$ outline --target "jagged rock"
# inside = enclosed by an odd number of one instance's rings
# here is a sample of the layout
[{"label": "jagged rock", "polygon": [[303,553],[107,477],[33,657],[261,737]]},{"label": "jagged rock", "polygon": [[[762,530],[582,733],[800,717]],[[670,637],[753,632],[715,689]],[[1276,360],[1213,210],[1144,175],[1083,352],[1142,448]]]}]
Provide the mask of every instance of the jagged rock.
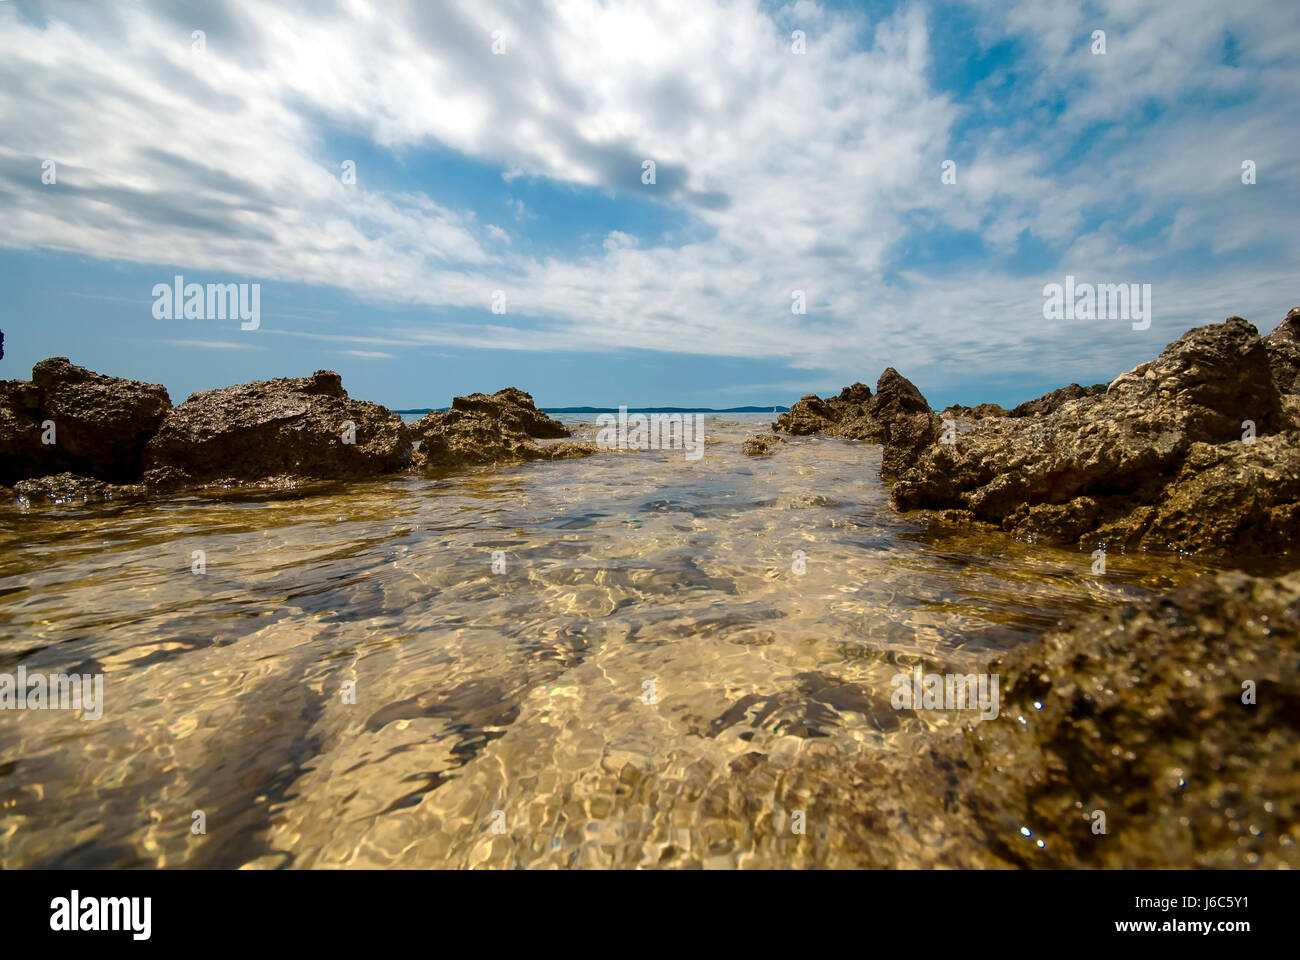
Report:
[{"label": "jagged rock", "polygon": [[940,436],[942,420],[939,416],[929,412],[908,414],[895,419],[889,428],[889,434],[883,446],[880,474],[886,480],[895,478],[912,464],[923,451],[930,449]]},{"label": "jagged rock", "polygon": [[1274,382],[1280,392],[1284,394],[1300,394],[1300,306],[1290,310],[1283,321],[1265,340]]},{"label": "jagged rock", "polygon": [[[1220,324],[1195,328],[1154,359],[1113,380],[1104,396],[1081,396],[1042,416],[978,420],[953,443],[937,442],[916,454],[913,464],[897,472],[892,501],[900,509],[955,510],[1010,531],[1060,542],[1081,542],[1102,537],[1133,547],[1231,552],[1247,550],[1277,553],[1291,550],[1293,536],[1282,532],[1296,512],[1296,475],[1300,468],[1294,433],[1265,443],[1265,439],[1291,427],[1271,375],[1268,350],[1253,326],[1236,316]],[[1255,442],[1243,442],[1245,420],[1254,422]]]},{"label": "jagged rock", "polygon": [[881,373],[874,397],[866,384],[856,383],[843,389],[837,397],[824,400],[812,394],[799,400],[773,424],[773,430],[798,435],[821,433],[846,439],[861,440],[874,443],[884,443],[888,440],[890,425],[899,418],[921,413],[930,414],[929,404],[913,384],[891,367]]},{"label": "jagged rock", "polygon": [[1067,386],[1050,392],[1036,399],[1024,402],[1013,408],[1008,415],[1015,418],[1045,416],[1060,408],[1066,402],[1105,393],[1107,384],[1099,384],[1086,388],[1076,383],[1072,383]]},{"label": "jagged rock", "polygon": [[1008,415],[1008,411],[999,405],[992,403],[982,403],[974,407],[958,404],[951,405],[939,413],[940,419],[981,419],[987,417],[999,417]]},{"label": "jagged rock", "polygon": [[310,377],[273,379],[196,393],[172,410],[146,448],[147,483],[156,487],[174,486],[182,480],[199,483],[235,483],[279,478],[322,479],[356,479],[400,470],[410,462],[410,445],[399,416],[379,405],[349,398],[337,373],[319,370]]},{"label": "jagged rock", "polygon": [[[128,483],[138,479],[142,470],[142,456],[145,445],[172,406],[166,390],[159,385],[105,376],[72,364],[67,358],[49,358],[34,365],[31,382],[7,381],[0,383],[0,482],[12,484],[20,480],[67,472],[114,483]],[[53,444],[42,443],[47,422],[52,424]]]},{"label": "jagged rock", "polygon": [[747,437],[742,443],[742,453],[751,456],[764,456],[771,455],[778,444],[784,444],[788,442],[778,435],[769,433],[770,434],[757,434]]},{"label": "jagged rock", "polygon": [[530,395],[511,386],[490,395],[478,393],[454,399],[450,411],[430,413],[405,428],[407,437],[418,444],[414,457],[415,466],[424,470],[440,470],[465,466],[533,460],[571,459],[596,453],[596,445],[583,443],[539,444],[535,440],[570,436],[568,428],[537,410]]}]

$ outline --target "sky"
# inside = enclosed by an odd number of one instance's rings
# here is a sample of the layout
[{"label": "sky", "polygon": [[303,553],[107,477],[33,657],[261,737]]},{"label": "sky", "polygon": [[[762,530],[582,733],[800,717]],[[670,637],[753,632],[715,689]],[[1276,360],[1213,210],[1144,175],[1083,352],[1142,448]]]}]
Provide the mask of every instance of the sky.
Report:
[{"label": "sky", "polygon": [[[197,390],[333,368],[352,396],[399,408],[445,406],[453,396],[517,385],[546,406],[786,404],[897,368],[938,408],[954,402],[1015,404],[1070,382],[1101,383],[1150,358],[1189,328],[1241,314],[1267,333],[1300,301],[1300,57],[1300,4],[1273,0],[1008,0],[996,3],[512,0],[172,0],[0,0],[0,379],[27,378],[35,361],[57,355],[104,373],[166,384],[175,403]],[[1139,331],[1126,319],[1044,318],[1044,285],[1077,282],[1151,284],[1151,326]],[[244,330],[238,318],[161,316],[154,288],[184,282],[259,285],[259,326]]]}]

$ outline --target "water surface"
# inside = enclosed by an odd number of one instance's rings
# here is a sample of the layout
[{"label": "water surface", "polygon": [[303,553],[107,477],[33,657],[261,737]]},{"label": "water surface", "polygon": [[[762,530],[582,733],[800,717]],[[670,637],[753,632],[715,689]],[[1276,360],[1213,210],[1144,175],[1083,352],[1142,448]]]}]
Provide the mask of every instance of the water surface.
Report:
[{"label": "water surface", "polygon": [[[812,752],[847,762],[868,752],[910,751],[928,731],[972,716],[933,712],[904,717],[890,708],[890,677],[919,663],[929,672],[968,672],[1059,621],[1161,590],[1209,567],[1186,558],[1113,554],[1099,577],[1087,552],[1046,547],[993,534],[933,533],[889,510],[878,447],[829,439],[795,439],[770,458],[745,458],[739,442],[772,419],[762,414],[706,417],[707,452],[694,463],[677,451],[606,453],[587,459],[336,486],[283,500],[179,498],[152,504],[71,505],[0,511],[0,672],[103,672],[106,704],[101,720],[63,711],[0,712],[0,866],[443,867],[852,866],[859,849],[813,824],[800,843],[770,828],[782,800],[751,776],[738,796],[734,775],[757,756],[779,770]],[[195,810],[206,816],[206,836],[191,832]],[[192,573],[194,552],[202,550],[207,572]],[[819,783],[823,799],[850,786]]]}]

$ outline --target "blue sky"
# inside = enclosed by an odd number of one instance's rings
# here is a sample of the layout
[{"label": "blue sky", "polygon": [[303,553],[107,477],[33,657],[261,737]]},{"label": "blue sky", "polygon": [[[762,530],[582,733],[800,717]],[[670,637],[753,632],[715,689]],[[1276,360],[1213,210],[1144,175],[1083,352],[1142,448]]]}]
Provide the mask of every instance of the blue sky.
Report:
[{"label": "blue sky", "polygon": [[[1297,253],[1300,6],[1241,0],[962,3],[519,2],[95,3],[0,2],[0,327],[6,334],[0,378],[26,377],[36,360],[58,354],[102,372],[164,383],[177,403],[194,390],[330,367],[353,394],[398,408],[445,405],[453,395],[515,384],[546,405],[769,405],[875,378],[890,364],[915,381],[933,404],[1022,401],[1070,381],[1102,382],[1152,356],[1188,328],[1239,313],[1267,332],[1300,300]],[[1042,287],[1070,274],[1086,282],[1152,284],[1153,324],[1141,332],[1123,320],[1044,320]],[[242,331],[237,320],[154,318],[152,288],[179,274],[191,282],[261,284],[261,328]],[[791,313],[792,291],[805,291],[807,314]],[[644,160],[656,162],[656,183],[641,183]],[[943,162],[955,163],[955,183],[940,182]],[[1245,160],[1255,164],[1256,183],[1241,183]],[[490,311],[495,291],[505,294],[505,313]]]}]

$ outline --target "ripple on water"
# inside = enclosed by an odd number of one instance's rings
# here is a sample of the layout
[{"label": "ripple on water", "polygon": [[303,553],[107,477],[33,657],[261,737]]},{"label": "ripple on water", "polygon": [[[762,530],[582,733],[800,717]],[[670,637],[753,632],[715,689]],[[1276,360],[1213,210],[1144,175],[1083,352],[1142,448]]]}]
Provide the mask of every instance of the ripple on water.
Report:
[{"label": "ripple on water", "polygon": [[[770,416],[707,421],[712,443],[699,461],[650,452],[331,487],[265,503],[249,496],[32,510],[0,515],[0,670],[104,672],[106,708],[97,722],[59,711],[10,713],[0,727],[0,866],[841,866],[861,862],[853,841],[821,838],[795,850],[775,828],[807,762],[817,764],[820,801],[850,805],[861,760],[907,749],[919,733],[955,720],[891,709],[889,679],[900,670],[968,671],[1058,621],[1168,587],[1205,568],[1192,560],[1145,555],[1109,557],[1105,580],[1090,575],[1091,557],[983,533],[926,530],[890,512],[874,446],[803,438],[762,459],[743,457],[739,443]],[[208,836],[191,836],[192,811],[207,813]],[[196,550],[206,555],[206,573],[190,571]]]}]

